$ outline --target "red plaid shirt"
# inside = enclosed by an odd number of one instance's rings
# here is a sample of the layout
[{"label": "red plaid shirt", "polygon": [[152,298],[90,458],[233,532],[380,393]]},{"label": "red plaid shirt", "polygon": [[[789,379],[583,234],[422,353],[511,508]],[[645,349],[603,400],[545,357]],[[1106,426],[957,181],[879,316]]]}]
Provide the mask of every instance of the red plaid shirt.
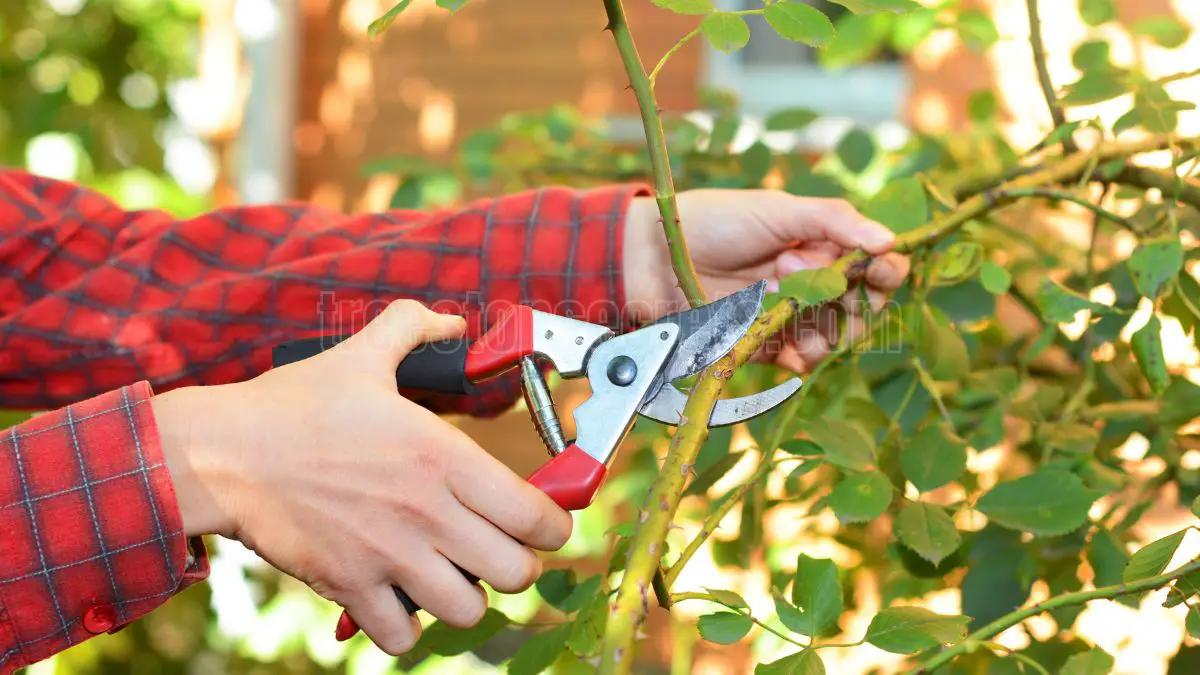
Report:
[{"label": "red plaid shirt", "polygon": [[[349,216],[298,204],[224,209],[183,221],[157,211],[125,211],[98,193],[18,171],[0,170],[0,408],[57,409],[0,433],[0,675],[42,659],[94,635],[121,628],[208,575],[203,540],[186,537],[148,402],[154,390],[245,380],[270,368],[270,347],[284,340],[356,329],[395,298],[417,298],[436,310],[465,315],[472,337],[485,330],[494,306],[515,302],[623,329],[621,258],[623,216],[633,195],[649,193],[641,184],[585,190],[548,188],[433,212],[394,210],[379,214]],[[493,381],[477,398],[409,394],[436,411],[487,415],[507,409],[521,393],[516,378]]]}]

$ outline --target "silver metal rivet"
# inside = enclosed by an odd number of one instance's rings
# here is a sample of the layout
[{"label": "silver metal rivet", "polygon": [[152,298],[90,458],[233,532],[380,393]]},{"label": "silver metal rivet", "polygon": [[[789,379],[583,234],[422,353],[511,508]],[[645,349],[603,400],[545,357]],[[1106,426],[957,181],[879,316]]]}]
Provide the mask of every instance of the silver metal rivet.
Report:
[{"label": "silver metal rivet", "polygon": [[581,336],[577,336],[575,339],[575,344],[578,345],[582,345],[585,339]]},{"label": "silver metal rivet", "polygon": [[550,339],[554,336],[552,330],[547,330],[544,335],[545,339]]},{"label": "silver metal rivet", "polygon": [[660,334],[660,339],[664,341],[668,339],[670,334],[666,331],[662,331]]},{"label": "silver metal rivet", "polygon": [[610,380],[613,384],[620,386],[627,386],[636,379],[638,370],[636,362],[631,357],[624,355],[620,355],[611,360],[608,366],[607,373]]}]

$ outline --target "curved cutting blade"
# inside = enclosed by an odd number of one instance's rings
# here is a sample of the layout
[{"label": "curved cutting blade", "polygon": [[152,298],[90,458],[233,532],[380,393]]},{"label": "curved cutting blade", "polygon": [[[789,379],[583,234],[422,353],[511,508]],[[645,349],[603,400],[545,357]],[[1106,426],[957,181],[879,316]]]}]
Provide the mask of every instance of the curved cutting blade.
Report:
[{"label": "curved cutting blade", "polygon": [[[801,388],[803,382],[798,378],[792,378],[766,391],[744,397],[718,400],[715,405],[709,421],[708,427],[725,426],[748,420],[766,412],[784,402]],[[652,399],[643,404],[638,411],[641,415],[667,425],[675,426],[680,423],[687,396],[670,384],[664,384]]]},{"label": "curved cutting blade", "polygon": [[669,383],[695,374],[724,356],[747,331],[757,316],[765,294],[766,279],[756,283],[707,305],[666,316],[651,324],[673,323],[680,328],[678,346],[661,373],[664,388]]}]

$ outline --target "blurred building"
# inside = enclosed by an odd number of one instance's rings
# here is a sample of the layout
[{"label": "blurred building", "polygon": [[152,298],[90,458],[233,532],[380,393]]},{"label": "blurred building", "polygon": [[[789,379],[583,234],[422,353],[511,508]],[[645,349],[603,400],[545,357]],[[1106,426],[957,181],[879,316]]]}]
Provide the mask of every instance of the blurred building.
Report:
[{"label": "blurred building", "polygon": [[[472,0],[454,14],[435,6],[434,0],[415,0],[382,37],[370,39],[365,27],[392,3],[382,0],[218,0],[210,6],[209,27],[232,30],[241,36],[241,62],[225,66],[249,85],[240,121],[244,148],[237,168],[240,199],[254,201],[293,196],[348,210],[380,207],[391,186],[370,183],[358,170],[368,160],[397,153],[444,157],[460,138],[514,110],[542,110],[562,101],[607,121],[615,137],[641,142],[636,106],[605,24],[601,2],[551,3],[528,0]],[[987,89],[997,90],[1002,112],[1014,121],[1010,130],[1017,145],[1032,143],[1049,129],[1029,51],[1025,0],[968,0],[995,21],[1000,40],[982,55],[967,47],[955,30],[938,31],[908,57],[885,52],[868,63],[830,72],[817,65],[812,49],[777,38],[759,17],[750,17],[753,35],[748,49],[728,55],[695,38],[674,55],[658,79],[657,94],[665,111],[697,110],[702,88],[717,87],[737,94],[749,118],[746,138],[753,134],[754,116],[788,106],[807,106],[829,116],[796,139],[800,145],[829,146],[849,125],[864,125],[884,133],[901,134],[905,128],[939,130],[964,125],[970,93]],[[1141,59],[1151,71],[1174,72],[1180,58],[1200,59],[1200,41],[1194,36],[1179,51],[1132,44],[1127,33],[1115,27],[1090,28],[1080,20],[1076,1],[1041,2],[1051,79],[1061,87],[1081,75],[1071,62],[1072,49],[1087,38],[1110,38],[1116,63]],[[645,0],[628,0],[626,9],[642,59],[649,65],[697,25],[697,18],[670,13]],[[1122,22],[1169,13],[1195,24],[1200,20],[1200,7],[1184,0],[1118,0]],[[1075,114],[1121,115],[1129,104],[1119,99]],[[717,0],[723,10],[749,7],[752,0]],[[811,0],[833,16],[846,10],[825,0]],[[1185,81],[1173,85],[1183,91],[1198,85]],[[1185,127],[1196,123],[1185,113]]]}]

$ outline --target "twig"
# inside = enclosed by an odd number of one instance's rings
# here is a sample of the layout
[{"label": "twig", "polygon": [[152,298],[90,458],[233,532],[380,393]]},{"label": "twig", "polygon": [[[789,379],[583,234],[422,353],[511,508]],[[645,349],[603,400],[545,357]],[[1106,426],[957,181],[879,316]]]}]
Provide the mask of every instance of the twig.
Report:
[{"label": "twig", "polygon": [[937,654],[912,672],[913,675],[921,675],[932,672],[1012,626],[1041,613],[1065,607],[1084,604],[1094,599],[1109,599],[1156,589],[1192,572],[1200,569],[1200,557],[1170,572],[1129,583],[1124,583],[1083,591],[1068,593],[1053,597],[1023,609],[1012,612],[988,624],[968,636],[961,642]]},{"label": "twig", "polygon": [[695,37],[700,34],[700,28],[698,27],[687,34],[667,51],[652,70],[648,77],[651,87],[655,86],[657,77],[661,70],[665,65],[671,56],[675,54],[688,42]]},{"label": "twig", "polygon": [[1047,188],[1016,189],[993,191],[993,197],[1006,200],[1024,197],[1038,197],[1055,200],[1071,202],[1087,209],[1097,216],[1104,218],[1122,227],[1135,234],[1140,233],[1140,228],[1130,220],[1112,212],[1091,201],[1068,192]]},{"label": "twig", "polygon": [[682,291],[692,307],[703,306],[708,301],[693,266],[681,228],[681,223],[660,114],[655,100],[651,81],[645,71],[628,25],[621,0],[603,0],[608,20],[607,29],[612,33],[639,107],[646,136],[656,201],[658,206],[674,272]]},{"label": "twig", "polygon": [[[1038,81],[1050,113],[1054,128],[1057,129],[1066,124],[1065,113],[1056,98],[1046,62],[1046,54],[1041,32],[1041,24],[1038,12],[1038,0],[1026,0],[1027,13],[1030,32],[1029,40],[1031,45]],[[1074,152],[1077,148],[1072,137],[1068,133],[1061,142],[1065,153]]]}]

